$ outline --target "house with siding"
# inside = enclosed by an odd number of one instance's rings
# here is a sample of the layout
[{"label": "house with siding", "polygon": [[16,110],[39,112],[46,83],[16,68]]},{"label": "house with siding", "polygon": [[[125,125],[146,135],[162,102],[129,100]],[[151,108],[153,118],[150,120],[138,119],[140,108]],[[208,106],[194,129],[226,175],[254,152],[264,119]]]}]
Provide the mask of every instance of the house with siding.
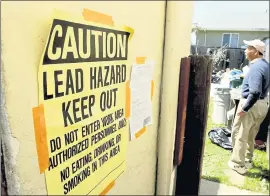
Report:
[{"label": "house with siding", "polygon": [[264,39],[262,38],[269,37],[269,29],[263,28],[252,28],[240,29],[234,28],[217,28],[199,27],[195,26],[194,25],[193,30],[195,32],[196,38],[196,45],[199,46],[208,47],[212,48],[221,47],[226,45],[231,48],[240,48],[244,46],[243,40]]},{"label": "house with siding", "polygon": [[226,53],[226,59],[229,61],[225,61],[221,69],[232,68],[230,69],[236,68],[238,69],[248,64],[246,57],[245,59],[244,49],[245,45],[242,40],[248,40],[259,39],[263,40],[269,37],[269,29],[254,29],[250,28],[250,29],[218,28],[202,28],[194,27],[193,30],[196,36],[196,40],[195,44],[191,47],[191,53],[206,54],[208,49],[214,49],[222,47],[226,45],[228,47]]},{"label": "house with siding", "polygon": [[269,36],[269,1],[232,1],[228,2],[222,1],[194,1],[194,8],[192,41],[192,45],[197,45],[197,46],[214,48],[223,46],[226,44],[231,48],[240,48],[244,45],[242,40],[262,39]]}]

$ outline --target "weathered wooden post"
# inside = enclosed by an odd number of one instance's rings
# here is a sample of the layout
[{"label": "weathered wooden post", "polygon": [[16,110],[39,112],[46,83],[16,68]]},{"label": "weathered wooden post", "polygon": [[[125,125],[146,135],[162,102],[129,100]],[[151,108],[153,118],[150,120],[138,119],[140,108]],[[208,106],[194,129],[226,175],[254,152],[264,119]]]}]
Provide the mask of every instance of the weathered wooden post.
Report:
[{"label": "weathered wooden post", "polygon": [[178,96],[177,120],[176,125],[175,149],[174,152],[174,165],[180,165],[181,162],[183,157],[184,137],[185,136],[186,116],[187,108],[188,94],[189,86],[190,66],[190,58],[182,58],[181,61],[180,68]]},{"label": "weathered wooden post", "polygon": [[188,194],[197,195],[199,191],[203,153],[208,112],[209,92],[210,92],[211,78],[212,64],[208,57],[200,56],[192,56],[191,57],[190,73],[189,86],[188,101],[186,117],[185,135],[184,139],[183,156],[181,164],[177,167],[176,195],[184,195]]}]

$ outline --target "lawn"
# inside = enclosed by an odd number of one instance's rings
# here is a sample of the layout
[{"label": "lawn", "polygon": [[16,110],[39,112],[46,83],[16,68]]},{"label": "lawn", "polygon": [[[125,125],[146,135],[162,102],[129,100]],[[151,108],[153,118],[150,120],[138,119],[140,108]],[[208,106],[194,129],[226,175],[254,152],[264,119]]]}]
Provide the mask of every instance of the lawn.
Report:
[{"label": "lawn", "polygon": [[[206,139],[205,144],[203,164],[202,174],[202,178],[212,181],[219,182],[228,185],[235,186],[239,188],[257,192],[265,193],[269,194],[269,179],[264,179],[262,175],[263,173],[268,172],[269,174],[269,164],[266,156],[266,152],[257,150],[255,150],[254,157],[254,167],[247,173],[245,177],[240,176],[243,180],[238,180],[236,177],[233,181],[231,175],[232,171],[229,169],[227,164],[231,154],[231,152],[224,149],[212,143],[211,142],[207,134],[206,135]],[[211,116],[213,109],[213,104],[211,99],[209,109],[207,127],[207,133],[212,129],[212,128],[225,126],[223,125],[217,125],[212,122]],[[239,183],[236,181],[242,181],[242,183]]]}]

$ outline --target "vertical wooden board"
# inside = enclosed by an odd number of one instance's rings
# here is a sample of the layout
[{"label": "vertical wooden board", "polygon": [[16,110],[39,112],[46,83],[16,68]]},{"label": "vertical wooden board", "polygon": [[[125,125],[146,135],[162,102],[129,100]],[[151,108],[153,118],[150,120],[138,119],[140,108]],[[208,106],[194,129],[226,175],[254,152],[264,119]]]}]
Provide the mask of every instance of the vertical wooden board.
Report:
[{"label": "vertical wooden board", "polygon": [[176,194],[198,194],[199,189],[201,164],[202,157],[205,132],[206,126],[208,105],[209,83],[209,76],[211,69],[208,68],[209,64],[207,59],[202,56],[190,56],[191,60],[188,102],[187,109],[186,124],[185,139],[182,163],[178,166],[177,171]]},{"label": "vertical wooden board", "polygon": [[190,58],[182,58],[181,61],[179,79],[178,100],[177,118],[176,125],[175,147],[174,154],[174,165],[178,165],[181,163],[182,159],[184,142],[185,130],[186,114],[187,108],[188,92],[189,86],[190,66]]}]

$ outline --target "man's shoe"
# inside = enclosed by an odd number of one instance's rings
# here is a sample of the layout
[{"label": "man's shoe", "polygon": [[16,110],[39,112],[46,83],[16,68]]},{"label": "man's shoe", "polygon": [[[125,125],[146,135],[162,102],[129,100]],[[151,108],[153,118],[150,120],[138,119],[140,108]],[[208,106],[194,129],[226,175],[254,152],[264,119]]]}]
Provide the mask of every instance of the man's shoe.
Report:
[{"label": "man's shoe", "polygon": [[247,170],[245,166],[240,166],[236,165],[230,161],[229,160],[228,165],[232,170],[233,170],[242,175],[246,174],[247,172]]},{"label": "man's shoe", "polygon": [[253,164],[252,161],[245,161],[245,166],[248,170],[249,169],[253,168]]}]

